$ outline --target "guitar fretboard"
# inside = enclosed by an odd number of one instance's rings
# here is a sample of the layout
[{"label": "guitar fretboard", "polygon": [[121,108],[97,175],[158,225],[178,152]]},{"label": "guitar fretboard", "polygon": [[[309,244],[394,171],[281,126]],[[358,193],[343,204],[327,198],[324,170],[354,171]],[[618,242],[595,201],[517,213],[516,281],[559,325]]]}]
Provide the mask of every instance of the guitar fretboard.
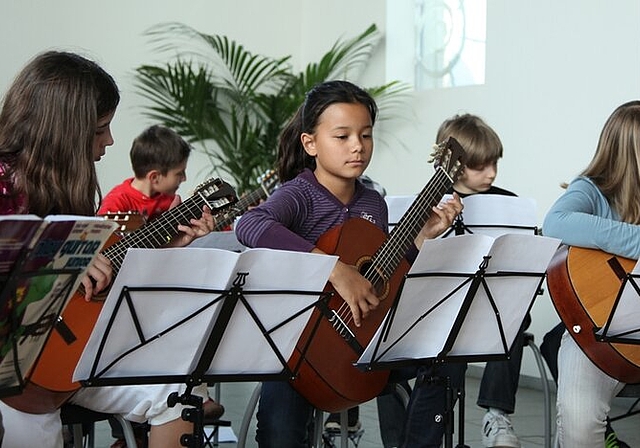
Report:
[{"label": "guitar fretboard", "polygon": [[165,212],[153,220],[147,223],[137,230],[128,234],[119,241],[109,247],[102,252],[111,262],[115,276],[120,269],[128,248],[157,248],[166,244],[179,233],[178,225],[189,225],[191,219],[197,219],[201,217],[203,208],[206,204],[214,211],[233,203],[227,196],[213,197],[211,193],[220,191],[217,185],[211,185],[200,190],[177,206]]},{"label": "guitar fretboard", "polygon": [[410,207],[392,231],[389,237],[378,250],[373,258],[372,264],[364,276],[369,280],[374,280],[381,274],[386,278],[390,277],[398,267],[416,237],[431,215],[433,206],[437,205],[446,192],[452,187],[454,181],[444,169],[438,167],[436,172],[418,195]]}]

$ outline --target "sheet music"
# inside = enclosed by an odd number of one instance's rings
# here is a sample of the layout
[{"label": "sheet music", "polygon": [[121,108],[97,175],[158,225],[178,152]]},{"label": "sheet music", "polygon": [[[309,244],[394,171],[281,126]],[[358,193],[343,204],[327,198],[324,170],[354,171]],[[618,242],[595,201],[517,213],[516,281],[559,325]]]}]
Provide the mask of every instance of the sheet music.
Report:
[{"label": "sheet music", "polygon": [[187,247],[197,248],[212,248],[228,250],[236,252],[241,252],[247,249],[246,246],[242,245],[237,239],[234,231],[215,231],[196,239]]},{"label": "sheet music", "polygon": [[389,227],[390,231],[395,225],[397,225],[401,218],[415,200],[418,195],[390,196],[386,195],[385,199],[388,209],[388,215]]},{"label": "sheet music", "polygon": [[[88,379],[102,337],[107,337],[105,350],[100,356],[99,371],[128,350],[136,349],[117,363],[103,377],[113,377],[168,375],[184,375],[193,371],[222,304],[218,293],[199,293],[187,291],[140,291],[131,293],[145,338],[157,337],[147,344],[141,344],[129,310],[125,306],[115,309],[122,287],[188,287],[212,290],[229,290],[238,273],[249,273],[243,288],[243,294],[267,330],[271,330],[293,315],[317,301],[337,260],[336,256],[265,249],[252,249],[239,253],[217,249],[195,248],[171,249],[129,249],[121,269],[107,298],[99,318],[74,374],[74,381]],[[235,309],[208,374],[277,373],[282,371],[282,365],[265,339],[262,332],[244,306],[238,305]],[[298,318],[277,329],[271,335],[284,358],[288,359],[311,313],[312,307]],[[114,330],[107,334],[107,325],[111,315],[115,315]],[[292,292],[267,295],[261,295],[256,292],[281,290]],[[193,314],[186,322],[167,332],[168,328]],[[296,291],[318,293],[305,295]]]},{"label": "sheet music", "polygon": [[[390,314],[385,320],[357,363],[365,366],[373,361],[386,362],[410,359],[428,359],[437,357],[451,332],[454,321],[458,315],[470,285],[468,279],[476,273],[485,255],[491,256],[485,274],[506,273],[530,273],[535,275],[491,276],[485,277],[491,295],[496,303],[510,347],[543,278],[548,264],[560,244],[560,240],[540,236],[519,234],[506,234],[494,239],[490,236],[476,234],[426,241],[408,274],[430,273],[435,275],[423,277],[408,277],[404,285],[387,339],[379,342],[378,357],[374,359],[374,352]],[[463,327],[448,356],[492,355],[504,353],[495,313],[483,288],[479,288],[464,321]]]},{"label": "sheet music", "polygon": [[[497,237],[505,233],[523,233],[532,234],[537,225],[536,203],[534,199],[521,197],[490,194],[474,194],[461,199],[464,205],[462,216],[464,224],[470,228],[473,233],[480,233],[494,237]],[[385,197],[389,210],[389,219],[390,227],[398,223],[400,219],[415,199],[416,195],[390,196]],[[450,199],[453,195],[444,195],[443,201]]]}]

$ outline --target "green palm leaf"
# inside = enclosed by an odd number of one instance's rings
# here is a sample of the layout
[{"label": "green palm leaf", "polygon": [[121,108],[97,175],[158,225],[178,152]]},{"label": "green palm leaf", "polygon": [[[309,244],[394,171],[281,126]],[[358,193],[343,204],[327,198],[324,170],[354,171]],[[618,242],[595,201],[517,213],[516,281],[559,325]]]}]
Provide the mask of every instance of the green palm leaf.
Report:
[{"label": "green palm leaf", "polygon": [[[355,79],[366,65],[381,37],[374,24],[354,38],[337,41],[319,62],[309,64],[302,72],[294,74],[289,63],[290,56],[275,58],[254,54],[227,36],[205,34],[181,23],[164,23],[151,28],[147,34],[156,51],[168,57],[168,62],[157,65],[147,64],[137,67],[135,73],[136,87],[145,100],[144,113],[150,118],[173,128],[192,143],[198,142],[212,164],[210,172],[220,171],[230,174],[240,192],[255,188],[257,178],[275,165],[278,138],[282,129],[304,99],[305,93],[315,85],[330,79]],[[389,103],[403,90],[399,83],[390,83],[370,90],[379,101],[383,100]]]}]

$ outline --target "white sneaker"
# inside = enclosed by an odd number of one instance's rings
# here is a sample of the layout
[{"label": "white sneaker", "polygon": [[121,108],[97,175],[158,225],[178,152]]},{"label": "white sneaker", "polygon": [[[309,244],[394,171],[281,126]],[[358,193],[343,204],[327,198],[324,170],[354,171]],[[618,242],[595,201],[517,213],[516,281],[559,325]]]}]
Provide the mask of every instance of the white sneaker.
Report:
[{"label": "white sneaker", "polygon": [[487,411],[483,418],[482,425],[482,442],[485,447],[500,448],[520,448],[521,446],[517,436],[507,415],[499,413],[495,413],[491,411]]}]

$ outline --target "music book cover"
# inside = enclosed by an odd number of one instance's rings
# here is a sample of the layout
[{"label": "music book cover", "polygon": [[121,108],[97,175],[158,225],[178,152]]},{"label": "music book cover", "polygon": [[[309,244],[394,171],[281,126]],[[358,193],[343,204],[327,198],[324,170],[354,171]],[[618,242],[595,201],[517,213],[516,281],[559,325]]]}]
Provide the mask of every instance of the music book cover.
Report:
[{"label": "music book cover", "polygon": [[57,317],[79,285],[84,272],[118,225],[100,218],[60,215],[53,215],[42,219],[33,215],[8,215],[0,217],[0,244],[2,289],[0,293],[0,394],[5,395],[18,392],[41,351]]}]

